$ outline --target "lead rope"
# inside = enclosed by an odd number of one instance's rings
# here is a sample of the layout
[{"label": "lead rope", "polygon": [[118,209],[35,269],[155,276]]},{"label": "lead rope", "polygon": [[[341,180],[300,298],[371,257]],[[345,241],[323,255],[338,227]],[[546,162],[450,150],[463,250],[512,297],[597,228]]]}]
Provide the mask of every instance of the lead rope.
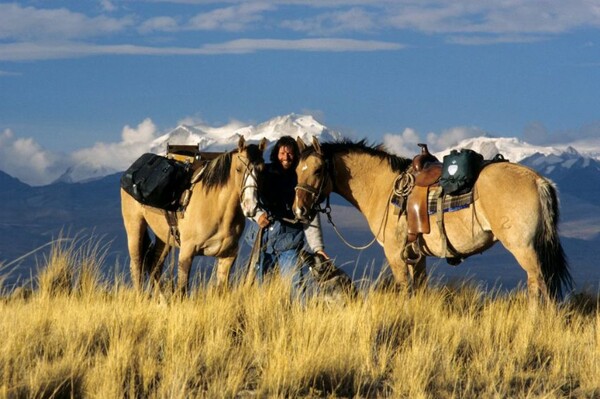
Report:
[{"label": "lead rope", "polygon": [[[318,211],[326,214],[329,222],[340,239],[349,247],[356,250],[363,250],[368,248],[374,243],[381,232],[383,227],[386,223],[388,218],[389,212],[389,204],[395,189],[392,189],[388,199],[383,217],[377,233],[374,237],[369,243],[362,246],[357,246],[353,245],[346,240],[339,231],[332,218],[331,212],[330,199],[329,194],[326,199],[326,204],[325,208],[319,208]],[[382,236],[382,240],[386,239]]]}]

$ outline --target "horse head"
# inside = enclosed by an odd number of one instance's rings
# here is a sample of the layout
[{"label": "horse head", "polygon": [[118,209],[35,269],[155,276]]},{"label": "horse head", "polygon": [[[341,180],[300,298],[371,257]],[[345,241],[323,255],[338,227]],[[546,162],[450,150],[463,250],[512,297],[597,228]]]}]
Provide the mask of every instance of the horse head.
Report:
[{"label": "horse head", "polygon": [[312,146],[308,147],[299,136],[297,141],[301,154],[296,170],[298,180],[297,184],[295,197],[292,209],[297,219],[304,221],[312,219],[317,211],[318,204],[323,201],[332,190],[331,183],[329,176],[329,163],[322,150],[319,142],[317,138],[313,136],[312,142]]},{"label": "horse head", "polygon": [[243,136],[240,136],[238,144],[238,154],[235,169],[238,174],[242,174],[240,189],[240,204],[245,217],[254,217],[258,208],[259,200],[258,193],[259,181],[258,177],[264,166],[264,161],[263,154],[267,144],[267,140],[263,138],[259,144],[246,144]]}]

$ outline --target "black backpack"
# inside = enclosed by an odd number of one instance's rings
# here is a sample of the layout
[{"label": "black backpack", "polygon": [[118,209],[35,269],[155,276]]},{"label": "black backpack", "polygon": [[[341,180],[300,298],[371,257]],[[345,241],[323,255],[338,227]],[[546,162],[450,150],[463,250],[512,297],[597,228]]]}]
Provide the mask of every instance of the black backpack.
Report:
[{"label": "black backpack", "polygon": [[179,200],[184,190],[189,186],[190,180],[190,169],[189,164],[181,162],[151,153],[145,153],[139,158],[125,171],[120,180],[120,184],[122,188],[139,202],[143,204],[158,208],[169,210],[177,210]]},{"label": "black backpack", "polygon": [[457,195],[468,192],[473,186],[483,166],[483,156],[475,151],[468,149],[462,149],[459,151],[453,149],[449,155],[444,156],[443,160],[442,173],[440,180],[440,184],[443,189],[445,194],[452,194]]}]

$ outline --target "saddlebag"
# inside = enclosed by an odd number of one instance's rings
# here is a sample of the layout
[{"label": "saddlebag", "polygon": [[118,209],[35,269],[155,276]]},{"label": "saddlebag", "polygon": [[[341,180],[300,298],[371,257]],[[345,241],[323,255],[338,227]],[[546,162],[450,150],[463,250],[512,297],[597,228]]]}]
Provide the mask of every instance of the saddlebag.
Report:
[{"label": "saddlebag", "polygon": [[468,149],[461,149],[460,151],[454,150],[443,158],[442,173],[440,178],[440,182],[445,194],[457,195],[462,194],[471,190],[483,166],[483,156],[475,151]]},{"label": "saddlebag", "polygon": [[190,183],[190,167],[189,163],[184,163],[151,153],[145,153],[139,158],[125,171],[120,180],[120,184],[122,188],[139,202],[143,204],[158,208],[169,210],[176,210],[179,205],[179,200],[183,192]]}]

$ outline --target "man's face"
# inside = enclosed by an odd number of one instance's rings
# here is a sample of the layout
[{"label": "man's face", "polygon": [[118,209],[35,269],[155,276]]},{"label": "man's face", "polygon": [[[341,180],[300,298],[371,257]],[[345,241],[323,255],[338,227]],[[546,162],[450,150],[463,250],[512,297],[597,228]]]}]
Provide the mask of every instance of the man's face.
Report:
[{"label": "man's face", "polygon": [[278,155],[278,159],[281,165],[284,170],[287,170],[291,168],[294,162],[294,155],[292,147],[288,146],[282,146],[279,148]]}]

